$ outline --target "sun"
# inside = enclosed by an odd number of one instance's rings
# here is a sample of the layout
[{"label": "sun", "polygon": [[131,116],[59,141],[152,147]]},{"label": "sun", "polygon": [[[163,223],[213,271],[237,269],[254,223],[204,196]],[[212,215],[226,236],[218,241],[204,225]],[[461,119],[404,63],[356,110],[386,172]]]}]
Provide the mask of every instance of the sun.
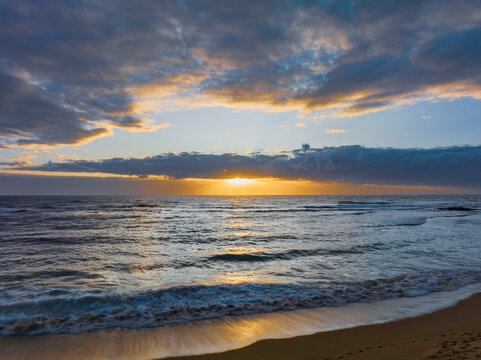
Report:
[{"label": "sun", "polygon": [[224,180],[230,185],[250,185],[255,183],[256,182],[254,179],[242,178],[232,178],[234,179],[230,179]]}]

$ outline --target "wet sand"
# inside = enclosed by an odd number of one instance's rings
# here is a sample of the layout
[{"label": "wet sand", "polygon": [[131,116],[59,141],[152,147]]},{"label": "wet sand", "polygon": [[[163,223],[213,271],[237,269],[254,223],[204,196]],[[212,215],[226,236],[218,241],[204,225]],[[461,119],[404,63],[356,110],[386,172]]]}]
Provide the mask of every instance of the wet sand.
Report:
[{"label": "wet sand", "polygon": [[481,359],[481,294],[477,294],[460,302],[454,306],[424,315],[381,324],[364,326],[285,339],[263,340],[243,348],[216,354],[171,358],[178,360],[299,360],[314,359],[318,360],[351,359],[399,360],[422,359]]}]

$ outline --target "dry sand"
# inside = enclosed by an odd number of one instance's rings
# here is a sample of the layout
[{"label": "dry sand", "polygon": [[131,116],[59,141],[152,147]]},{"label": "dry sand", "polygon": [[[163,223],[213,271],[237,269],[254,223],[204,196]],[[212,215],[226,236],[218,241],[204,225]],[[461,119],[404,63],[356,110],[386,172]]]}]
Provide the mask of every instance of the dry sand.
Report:
[{"label": "dry sand", "polygon": [[481,294],[476,294],[454,306],[421,316],[375,325],[364,326],[286,339],[274,340],[264,340],[243,348],[221,353],[187,357],[177,357],[176,360],[284,360],[301,360],[314,359],[319,360],[350,359],[397,360],[424,359],[481,359]]}]

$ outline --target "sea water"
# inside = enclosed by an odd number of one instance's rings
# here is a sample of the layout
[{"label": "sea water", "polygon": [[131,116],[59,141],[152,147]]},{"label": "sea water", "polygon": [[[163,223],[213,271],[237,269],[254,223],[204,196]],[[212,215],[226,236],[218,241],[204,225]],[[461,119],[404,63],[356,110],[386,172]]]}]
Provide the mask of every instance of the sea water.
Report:
[{"label": "sea water", "polygon": [[154,327],[236,315],[261,314],[297,309],[337,307],[354,303],[368,303],[456,290],[481,282],[481,196],[329,196],[269,197],[204,197],[146,196],[142,197],[0,197],[0,335],[26,335],[46,333],[72,333],[116,327],[127,328]]}]

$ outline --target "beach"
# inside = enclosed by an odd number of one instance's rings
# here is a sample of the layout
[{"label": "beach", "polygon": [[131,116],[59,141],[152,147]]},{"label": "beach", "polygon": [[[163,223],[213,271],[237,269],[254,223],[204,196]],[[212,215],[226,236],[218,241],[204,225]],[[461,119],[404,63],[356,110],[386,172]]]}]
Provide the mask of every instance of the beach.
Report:
[{"label": "beach", "polygon": [[256,359],[263,360],[274,359],[279,360],[342,359],[377,360],[438,359],[476,359],[481,358],[481,294],[478,293],[454,306],[416,317],[399,320],[381,324],[370,325],[286,339],[264,340],[243,348],[221,353],[188,357],[176,357],[175,360],[252,360]]},{"label": "beach", "polygon": [[[371,303],[358,303],[341,307],[299,310],[294,311],[205,320],[183,324],[139,329],[116,328],[69,334],[49,334],[30,336],[0,336],[0,358],[7,360],[34,359],[43,360],[51,359],[134,360],[167,359],[196,360],[219,359],[332,359],[474,359],[481,355],[481,294],[477,284],[452,292],[442,292],[420,297],[407,298]],[[469,297],[465,296],[477,288],[479,292]]]},{"label": "beach", "polygon": [[116,1],[66,0],[26,1],[0,0],[0,360],[341,360],[481,359],[481,10],[481,0],[349,1],[210,0]]}]

